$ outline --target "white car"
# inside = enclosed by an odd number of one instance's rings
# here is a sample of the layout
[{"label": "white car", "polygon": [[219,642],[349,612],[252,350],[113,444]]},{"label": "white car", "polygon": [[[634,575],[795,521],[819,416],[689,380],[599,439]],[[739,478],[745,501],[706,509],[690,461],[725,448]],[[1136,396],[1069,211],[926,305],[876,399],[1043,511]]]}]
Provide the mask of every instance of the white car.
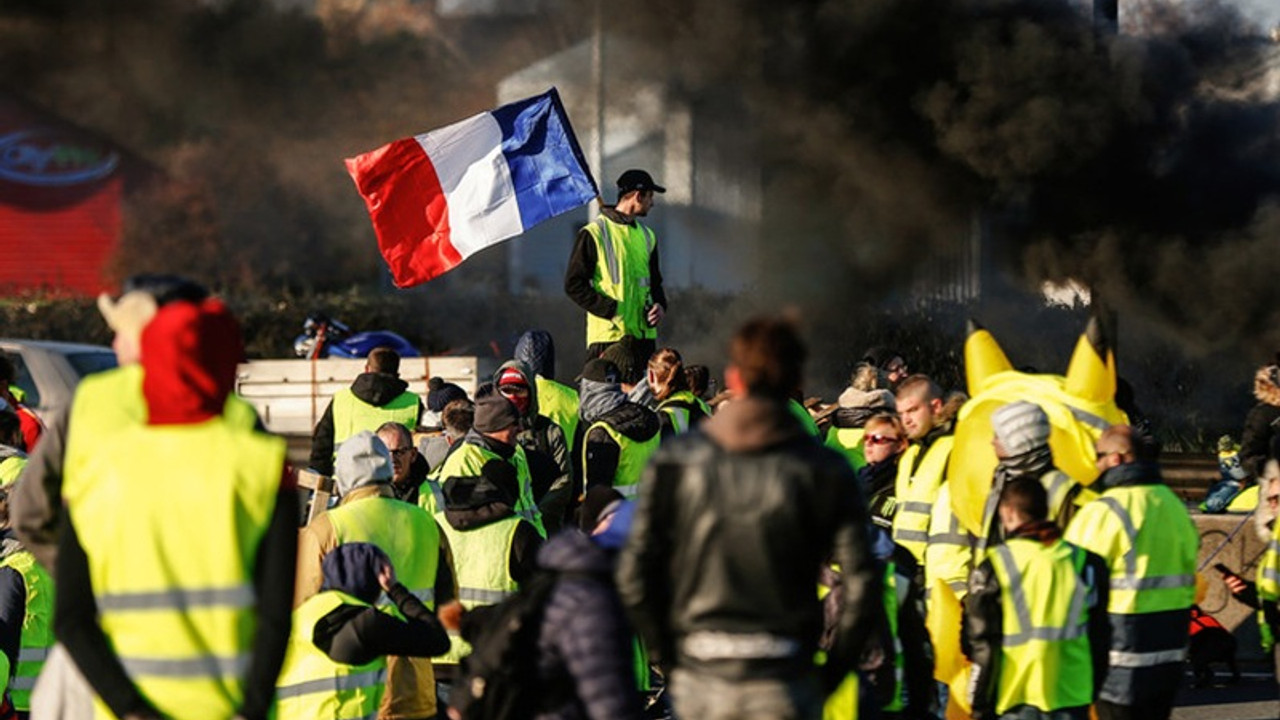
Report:
[{"label": "white car", "polygon": [[24,403],[47,423],[58,413],[70,405],[75,387],[81,378],[92,373],[116,367],[117,363],[114,351],[108,347],[76,343],[34,340],[0,339],[0,348],[13,360],[16,371],[16,384],[25,394]]}]

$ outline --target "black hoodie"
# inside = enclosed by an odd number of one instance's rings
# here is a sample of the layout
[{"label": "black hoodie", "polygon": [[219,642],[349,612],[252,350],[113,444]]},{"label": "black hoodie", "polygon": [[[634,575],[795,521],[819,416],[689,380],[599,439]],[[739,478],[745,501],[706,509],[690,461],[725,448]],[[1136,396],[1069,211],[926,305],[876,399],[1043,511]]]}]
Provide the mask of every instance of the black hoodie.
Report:
[{"label": "black hoodie", "polygon": [[[385,373],[365,372],[356,377],[350,388],[357,399],[377,407],[383,407],[404,393],[408,388],[408,384],[397,376]],[[314,429],[309,464],[311,468],[325,476],[332,476],[335,449],[334,435],[333,404],[331,400],[322,417]],[[424,417],[424,410],[421,398],[418,398],[418,418]],[[377,428],[368,428],[371,432]]]}]

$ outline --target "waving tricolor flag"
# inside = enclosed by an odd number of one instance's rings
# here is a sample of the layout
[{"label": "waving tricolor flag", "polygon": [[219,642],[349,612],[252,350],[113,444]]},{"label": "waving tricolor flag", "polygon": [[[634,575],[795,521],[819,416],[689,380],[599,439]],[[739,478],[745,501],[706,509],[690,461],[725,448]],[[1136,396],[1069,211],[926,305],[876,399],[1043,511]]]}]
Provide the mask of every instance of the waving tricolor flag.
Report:
[{"label": "waving tricolor flag", "polygon": [[398,141],[345,161],[348,169],[367,205],[382,253],[398,287],[409,287],[438,277],[478,251],[515,236],[545,220],[585,204],[599,194],[555,88],[546,93],[500,107],[440,129]]}]

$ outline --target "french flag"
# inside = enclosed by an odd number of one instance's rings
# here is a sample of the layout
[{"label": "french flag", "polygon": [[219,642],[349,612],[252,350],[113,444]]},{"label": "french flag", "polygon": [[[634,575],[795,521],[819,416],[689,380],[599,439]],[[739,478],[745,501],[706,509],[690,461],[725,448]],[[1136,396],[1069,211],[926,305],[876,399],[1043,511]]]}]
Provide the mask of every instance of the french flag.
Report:
[{"label": "french flag", "polygon": [[598,189],[583,156],[555,87],[546,92],[411,138],[402,139],[345,161],[348,170],[366,203],[382,254],[397,286],[403,288],[421,284],[447,272],[478,251],[515,236],[545,220],[581,206],[598,196]]}]

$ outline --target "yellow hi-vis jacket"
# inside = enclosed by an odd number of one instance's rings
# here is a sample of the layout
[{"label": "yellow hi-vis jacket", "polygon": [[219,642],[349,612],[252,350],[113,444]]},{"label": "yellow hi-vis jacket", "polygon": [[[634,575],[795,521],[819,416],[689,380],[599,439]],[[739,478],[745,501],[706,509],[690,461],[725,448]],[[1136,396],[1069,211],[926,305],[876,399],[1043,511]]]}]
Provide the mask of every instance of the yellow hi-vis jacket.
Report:
[{"label": "yellow hi-vis jacket", "polygon": [[[524,449],[516,444],[512,456],[508,461],[481,444],[464,440],[452,450],[438,471],[432,473],[437,484],[430,487],[432,504],[419,503],[432,514],[443,509],[443,502],[437,502],[438,487],[452,477],[479,477],[485,464],[491,461],[509,462],[516,470],[519,493],[514,510],[515,514],[527,521],[545,538],[546,532],[540,511],[534,498],[529,467]],[[446,524],[441,521],[441,528]],[[424,498],[420,490],[420,498]]]},{"label": "yellow hi-vis jacket", "polygon": [[684,434],[693,428],[693,408],[699,410],[704,418],[710,417],[712,413],[709,407],[703,400],[690,391],[682,390],[674,393],[659,403],[657,411],[667,415],[676,434]]},{"label": "yellow hi-vis jacket", "polygon": [[579,408],[578,394],[576,390],[553,380],[536,375],[535,380],[539,414],[548,418],[563,430],[567,447],[572,447],[578,422]]},{"label": "yellow hi-vis jacket", "polygon": [[893,521],[893,540],[911,552],[919,562],[924,562],[924,552],[927,545],[931,511],[938,492],[943,483],[953,442],[953,435],[944,435],[936,439],[920,458],[921,446],[917,444],[910,445],[900,458],[895,483],[896,509]]},{"label": "yellow hi-vis jacket", "polygon": [[825,441],[826,446],[841,453],[849,462],[855,471],[867,465],[862,444],[866,429],[862,427],[854,428],[840,428],[832,426],[828,431]]},{"label": "yellow hi-vis jacket", "polygon": [[1093,670],[1088,633],[1088,599],[1092,590],[1082,577],[1086,555],[1083,550],[1060,540],[1047,545],[1035,539],[1014,538],[989,550],[987,555],[1001,589],[1002,634],[995,708],[1000,715],[1019,705],[1030,705],[1044,712],[1090,705],[1093,695]]},{"label": "yellow hi-vis jacket", "polygon": [[386,666],[385,656],[364,665],[354,666],[334,661],[313,642],[316,624],[331,612],[345,604],[369,608],[367,603],[341,592],[330,590],[312,596],[294,611],[288,649],[277,683],[277,720],[346,720],[375,718],[384,693]]},{"label": "yellow hi-vis jacket", "polygon": [[602,215],[584,228],[594,240],[597,260],[591,283],[594,290],[618,303],[614,317],[606,319],[587,313],[586,341],[588,345],[614,342],[627,335],[641,339],[657,339],[656,328],[648,324],[645,307],[650,301],[650,257],[656,250],[656,240],[652,231],[637,220],[631,225],[616,222]]},{"label": "yellow hi-vis jacket", "polygon": [[10,695],[16,709],[25,712],[29,711],[31,692],[42,669],[49,650],[55,642],[52,626],[54,602],[54,585],[52,579],[29,551],[19,550],[0,560],[0,567],[10,567],[22,576],[25,594],[25,609],[17,665],[10,687]]},{"label": "yellow hi-vis jacket", "polygon": [[[957,599],[962,601],[968,592],[968,579],[973,567],[972,561],[976,538],[964,529],[952,508],[950,483],[944,481],[936,494],[931,511],[927,545],[924,552],[925,588],[933,587],[935,578],[949,585]],[[933,610],[931,600],[928,609]]]},{"label": "yellow hi-vis jacket", "polygon": [[[447,536],[453,555],[459,591],[459,601],[466,610],[501,602],[517,592],[518,585],[510,575],[510,562],[512,547],[516,532],[523,518],[516,515],[470,530],[458,530],[449,525],[442,509],[436,512],[436,520]],[[457,664],[471,652],[471,646],[455,631],[449,630],[451,646],[448,653],[435,659],[438,664]]]},{"label": "yellow hi-vis jacket", "polygon": [[371,496],[340,505],[327,512],[339,545],[359,542],[373,544],[387,554],[391,561],[399,581],[429,609],[435,610],[434,592],[440,548],[439,531],[435,520],[421,508],[393,498]]},{"label": "yellow hi-vis jacket", "polygon": [[[1260,559],[1257,570],[1256,587],[1259,600],[1263,603],[1273,603],[1280,602],[1280,543],[1273,535]],[[1264,611],[1260,606],[1257,617],[1258,625],[1264,650],[1269,652],[1274,648],[1275,639],[1271,624],[1267,619]]]},{"label": "yellow hi-vis jacket", "polygon": [[[98,451],[66,470],[63,488],[64,505],[85,550],[101,626],[130,679],[163,716],[213,720],[233,717],[243,703],[243,685],[255,633],[255,594],[252,583],[256,555],[274,510],[285,460],[285,440],[237,428],[219,416],[198,424],[128,427],[111,435],[111,445],[97,444]],[[99,716],[109,717],[109,711],[99,702]]]},{"label": "yellow hi-vis jacket", "polygon": [[[634,499],[638,494],[641,475],[649,459],[657,449],[661,439],[660,432],[655,432],[651,438],[643,441],[633,440],[617,430],[606,421],[600,420],[590,426],[584,438],[598,428],[603,429],[619,448],[618,464],[612,482],[612,487],[627,499]],[[582,451],[583,455],[582,466],[587,468],[587,444],[584,439]]]},{"label": "yellow hi-vis jacket", "polygon": [[1107,488],[1100,497],[1081,508],[1067,529],[1063,539],[1103,557],[1111,571],[1108,611],[1112,627],[1112,644],[1107,678],[1099,694],[1104,700],[1121,704],[1132,704],[1133,678],[1143,669],[1181,664],[1185,660],[1189,633],[1189,609],[1194,602],[1196,561],[1200,537],[1182,501],[1165,484],[1145,483]]},{"label": "yellow hi-vis jacket", "polygon": [[376,406],[362,400],[355,395],[350,388],[345,388],[335,393],[332,402],[334,457],[336,458],[337,449],[342,442],[361,431],[368,430],[373,433],[385,422],[398,422],[411,431],[418,425],[419,397],[414,393],[405,391],[384,406]]}]

